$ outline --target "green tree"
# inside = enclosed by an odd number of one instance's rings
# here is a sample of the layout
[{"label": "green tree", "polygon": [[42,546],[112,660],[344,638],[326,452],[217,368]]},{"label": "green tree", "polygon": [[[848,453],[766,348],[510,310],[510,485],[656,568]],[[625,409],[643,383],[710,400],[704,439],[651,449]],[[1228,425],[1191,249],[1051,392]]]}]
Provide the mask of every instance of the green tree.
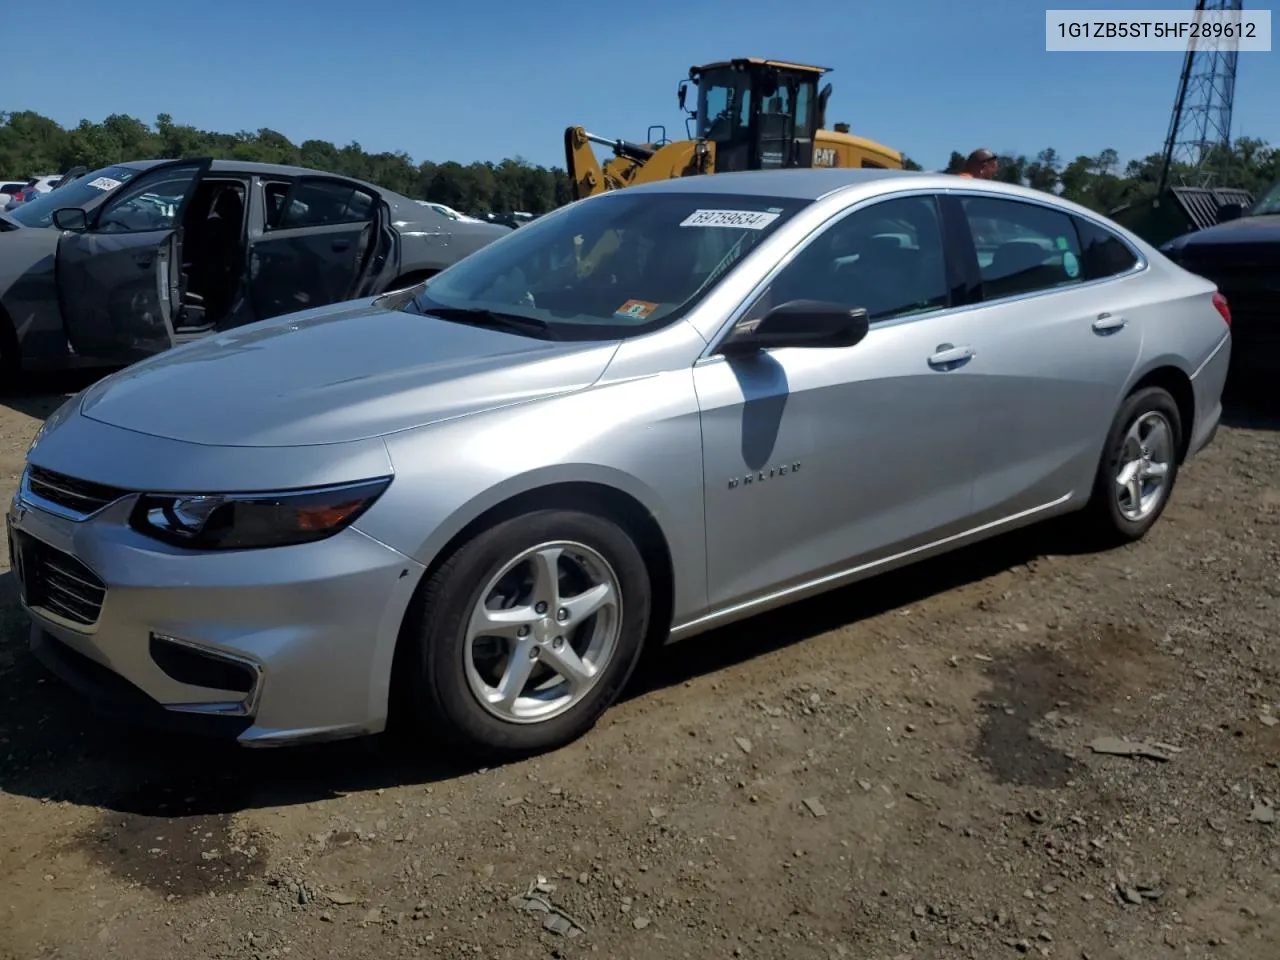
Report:
[{"label": "green tree", "polygon": [[[91,169],[123,161],[149,158],[206,156],[288,164],[360,178],[413,198],[435,200],[469,213],[546,212],[571,200],[571,185],[563,169],[532,164],[517,155],[494,163],[426,160],[418,163],[401,151],[370,154],[356,141],[340,147],[329,141],[311,139],[295,144],[279,132],[268,128],[231,133],[210,131],[176,123],[171,115],[162,113],[151,126],[129,115],[113,114],[99,123],[84,120],[70,130],[33,111],[0,112],[0,176],[17,179],[84,166]],[[1116,150],[1110,148],[1068,161],[1051,147],[1034,155],[1001,155],[997,179],[1056,193],[1103,213],[1153,195],[1159,183],[1163,158],[1158,152],[1122,165]],[[1171,183],[1199,183],[1204,178],[1217,185],[1244,187],[1257,195],[1280,179],[1280,150],[1256,138],[1240,138],[1228,147],[1214,148],[1199,171],[1177,163],[1170,172]],[[966,155],[952,150],[944,171],[954,174],[962,169]],[[921,169],[913,159],[903,156],[906,169]]]},{"label": "green tree", "polygon": [[355,141],[340,148],[329,141],[310,139],[296,145],[283,134],[269,128],[224,134],[175,123],[172,115],[161,113],[152,126],[130,116],[115,113],[97,124],[87,120],[70,130],[32,111],[0,113],[0,176],[21,179],[35,175],[52,174],[80,165],[93,169],[123,161],[162,157],[177,158],[197,156],[294,165],[356,177],[416,199],[432,199],[471,213],[545,212],[569,200],[569,184],[564,170],[531,164],[519,157],[494,163],[415,162],[404,152],[369,153]]}]

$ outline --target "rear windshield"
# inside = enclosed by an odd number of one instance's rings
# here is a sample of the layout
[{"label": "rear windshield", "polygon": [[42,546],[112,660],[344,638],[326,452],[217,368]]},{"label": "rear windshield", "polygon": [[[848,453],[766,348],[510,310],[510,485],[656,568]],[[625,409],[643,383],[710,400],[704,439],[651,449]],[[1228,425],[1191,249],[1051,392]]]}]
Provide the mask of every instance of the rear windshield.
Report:
[{"label": "rear windshield", "polygon": [[85,207],[97,203],[103,196],[137,176],[141,171],[132,167],[112,166],[86,174],[57,190],[39,194],[36,198],[22,204],[8,214],[12,219],[28,227],[52,227],[52,215],[55,210],[66,207]]},{"label": "rear windshield", "polygon": [[1253,215],[1280,214],[1280,181],[1269,189],[1257,202],[1249,214]]}]

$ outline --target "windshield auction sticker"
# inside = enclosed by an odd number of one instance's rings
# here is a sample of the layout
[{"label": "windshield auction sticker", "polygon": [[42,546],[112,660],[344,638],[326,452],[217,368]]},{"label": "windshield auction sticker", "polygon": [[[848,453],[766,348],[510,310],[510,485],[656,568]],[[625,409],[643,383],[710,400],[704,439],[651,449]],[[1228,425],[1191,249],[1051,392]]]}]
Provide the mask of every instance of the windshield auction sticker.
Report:
[{"label": "windshield auction sticker", "polygon": [[727,227],[743,229],[761,230],[778,218],[779,213],[753,211],[714,209],[697,209],[680,223],[680,227]]},{"label": "windshield auction sticker", "polygon": [[645,320],[658,308],[658,304],[646,301],[632,299],[627,301],[615,311],[615,316],[624,317],[631,319]]},{"label": "windshield auction sticker", "polygon": [[108,177],[102,176],[89,181],[88,185],[102,191],[107,191],[112,190],[121,185],[121,181]]}]

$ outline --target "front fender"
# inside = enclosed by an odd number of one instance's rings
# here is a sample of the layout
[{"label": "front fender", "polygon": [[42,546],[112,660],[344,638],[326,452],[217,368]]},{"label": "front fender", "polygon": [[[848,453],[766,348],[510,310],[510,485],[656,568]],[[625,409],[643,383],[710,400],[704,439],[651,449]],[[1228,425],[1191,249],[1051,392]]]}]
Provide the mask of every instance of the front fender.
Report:
[{"label": "front fender", "polygon": [[428,567],[455,536],[487,511],[515,497],[567,483],[593,483],[630,496],[654,517],[668,545],[674,574],[673,614],[678,620],[702,610],[706,603],[706,569],[703,507],[701,431],[690,369],[597,386],[570,394],[436,424],[384,438],[396,477],[379,502],[356,523],[359,529]]}]

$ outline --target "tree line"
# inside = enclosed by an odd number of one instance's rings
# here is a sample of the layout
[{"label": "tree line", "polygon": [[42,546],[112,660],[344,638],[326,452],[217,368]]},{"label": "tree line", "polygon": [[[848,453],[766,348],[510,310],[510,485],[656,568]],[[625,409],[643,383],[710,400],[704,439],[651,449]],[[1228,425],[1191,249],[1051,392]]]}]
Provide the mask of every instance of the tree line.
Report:
[{"label": "tree line", "polygon": [[[1104,214],[1154,196],[1158,190],[1163,158],[1158,152],[1122,165],[1115,149],[1105,149],[1095,156],[1078,156],[1068,161],[1052,148],[1046,148],[1033,157],[1022,155],[1000,155],[997,179],[1055,193]],[[1238,137],[1229,147],[1222,146],[1212,150],[1199,171],[1178,163],[1172,165],[1169,178],[1170,185],[1201,185],[1241,187],[1247,189],[1257,198],[1270,186],[1280,180],[1280,150],[1259,139]],[[963,168],[965,155],[953,151],[944,172],[955,173]]]},{"label": "tree line", "polygon": [[71,130],[33,111],[0,113],[0,177],[23,179],[29,176],[60,173],[78,165],[93,170],[118,162],[154,158],[204,157],[293,165],[354,177],[416,199],[429,199],[468,213],[546,212],[570,200],[570,184],[565,170],[532,164],[516,156],[496,163],[416,162],[405,152],[368,153],[357,141],[340,147],[329,141],[311,139],[298,144],[271,128],[223,134],[175,123],[169,114],[160,114],[153,126],[129,115],[113,114],[98,124],[84,119]]},{"label": "tree line", "polygon": [[[84,119],[71,130],[33,111],[0,113],[0,175],[17,179],[40,174],[57,174],[77,165],[93,169],[123,161],[159,157],[207,157],[295,165],[355,177],[414,198],[441,202],[466,213],[543,213],[570,201],[570,182],[564,169],[531,164],[518,156],[494,162],[415,161],[405,152],[368,153],[356,142],[339,147],[329,141],[312,139],[297,144],[272,129],[223,134],[175,123],[169,114],[161,114],[152,126],[129,115],[113,114],[98,124]],[[1049,147],[1034,155],[1001,156],[998,179],[1056,193],[1103,213],[1155,194],[1160,176],[1161,156],[1157,153],[1122,165],[1115,149],[1068,160]],[[1172,172],[1172,182],[1196,183],[1207,172],[1216,184],[1245,187],[1257,195],[1280,179],[1280,150],[1259,139],[1239,138],[1228,148],[1218,148],[1199,173],[1178,165]],[[963,167],[964,155],[955,150],[944,170],[955,173]],[[920,169],[919,164],[907,159],[908,169]]]}]

